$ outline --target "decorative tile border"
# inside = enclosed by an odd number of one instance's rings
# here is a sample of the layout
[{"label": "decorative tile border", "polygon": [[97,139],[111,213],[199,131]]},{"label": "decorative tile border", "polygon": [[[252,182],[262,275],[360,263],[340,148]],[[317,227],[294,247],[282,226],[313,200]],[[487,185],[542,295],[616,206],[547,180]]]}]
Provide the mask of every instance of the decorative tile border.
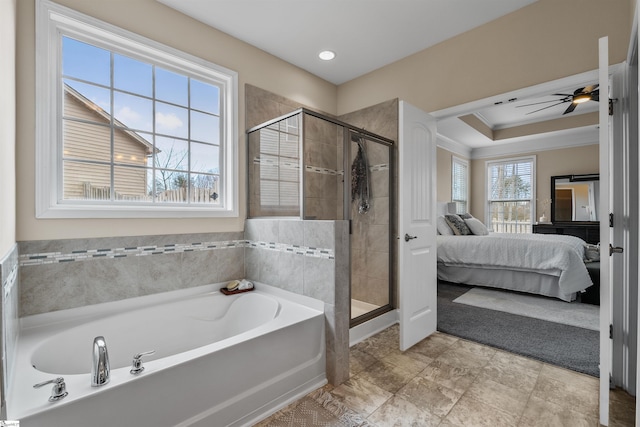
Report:
[{"label": "decorative tile border", "polygon": [[5,300],[7,300],[16,282],[18,270],[18,263],[14,264],[12,269],[9,273],[6,281],[2,285]]},{"label": "decorative tile border", "polygon": [[316,166],[307,165],[305,168],[306,171],[311,172],[335,176],[336,175],[343,175],[343,171],[338,171],[325,168],[316,167]]},{"label": "decorative tile border", "polygon": [[[341,176],[344,175],[344,170],[339,170],[335,171],[330,169],[317,167],[309,165],[305,167],[306,171],[332,175],[337,175]],[[370,171],[373,172],[389,170],[389,164],[380,164],[374,165],[369,167]]]},{"label": "decorative tile border", "polygon": [[266,158],[261,158],[257,157],[253,159],[253,163],[259,165],[263,165],[271,167],[276,167],[284,169],[289,169],[296,170],[300,169],[298,162],[279,160],[270,159]]},{"label": "decorative tile border", "polygon": [[[256,157],[252,162],[259,165],[263,164],[267,166],[285,169],[299,170],[299,164],[296,162],[289,162],[285,161],[277,162],[271,159],[263,159]],[[334,170],[327,168],[320,167],[309,165],[305,165],[305,171],[329,175],[336,175],[340,176],[345,174],[343,170]],[[373,165],[368,168],[373,172],[389,170],[389,164],[382,164]]]},{"label": "decorative tile border", "polygon": [[326,249],[279,243],[256,241],[248,241],[246,247],[270,250],[281,252],[320,258],[331,259],[335,259],[334,251],[330,249]]},{"label": "decorative tile border", "polygon": [[389,164],[380,164],[376,165],[370,166],[370,169],[372,172],[389,170]]},{"label": "decorative tile border", "polygon": [[69,253],[53,252],[47,253],[21,254],[19,258],[20,266],[26,266],[78,261],[83,261],[104,258],[121,258],[135,256],[143,256],[172,253],[177,253],[230,248],[245,247],[246,240],[233,240],[231,241],[201,242],[186,244],[179,244],[151,245],[131,247],[93,249],[81,250],[76,250]]},{"label": "decorative tile border", "polygon": [[332,259],[334,258],[333,250],[308,247],[269,242],[257,242],[245,240],[232,240],[228,241],[206,242],[171,244],[156,246],[152,245],[132,247],[76,250],[69,253],[53,252],[45,253],[23,254],[19,256],[19,267],[81,261],[86,261],[105,258],[119,258],[200,251],[216,250],[234,248],[254,248],[265,249],[307,256]]}]

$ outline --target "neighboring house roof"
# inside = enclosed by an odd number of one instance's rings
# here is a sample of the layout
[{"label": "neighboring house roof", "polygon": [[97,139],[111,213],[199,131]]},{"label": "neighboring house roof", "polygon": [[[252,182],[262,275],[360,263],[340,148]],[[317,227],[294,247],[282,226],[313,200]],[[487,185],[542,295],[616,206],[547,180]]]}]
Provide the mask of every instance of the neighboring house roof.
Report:
[{"label": "neighboring house roof", "polygon": [[[98,105],[67,84],[65,82],[64,87],[65,92],[73,97],[88,108],[110,122],[111,122],[112,116],[108,113]],[[120,128],[124,132],[129,135],[132,139],[141,144],[145,147],[146,154],[149,155],[154,151],[153,144],[134,131],[130,130],[126,125],[114,117],[113,118],[113,123]],[[156,148],[155,152],[159,154],[160,150]]]}]

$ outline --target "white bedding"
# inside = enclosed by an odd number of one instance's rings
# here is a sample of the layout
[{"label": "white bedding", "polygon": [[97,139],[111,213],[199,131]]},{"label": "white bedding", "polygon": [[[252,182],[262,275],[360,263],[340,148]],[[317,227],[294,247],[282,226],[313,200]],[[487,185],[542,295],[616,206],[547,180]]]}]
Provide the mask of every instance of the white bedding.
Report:
[{"label": "white bedding", "polygon": [[439,264],[449,266],[505,270],[526,271],[558,277],[558,283],[561,294],[569,294],[583,290],[593,285],[583,260],[585,242],[577,237],[563,235],[529,234],[492,233],[486,236],[451,236],[437,235],[438,243],[437,255]]}]

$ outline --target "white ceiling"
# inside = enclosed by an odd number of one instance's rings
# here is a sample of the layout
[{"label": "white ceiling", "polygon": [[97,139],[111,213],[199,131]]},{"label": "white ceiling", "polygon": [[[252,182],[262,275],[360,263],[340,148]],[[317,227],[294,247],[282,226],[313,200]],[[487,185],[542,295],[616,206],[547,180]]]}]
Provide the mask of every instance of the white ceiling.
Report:
[{"label": "white ceiling", "polygon": [[[340,84],[355,78],[512,12],[537,0],[274,0],[157,0],[162,3],[206,24],[233,36],[335,84]],[[323,50],[333,50],[337,55],[333,61],[323,61],[318,58],[318,53]]]},{"label": "white ceiling", "polygon": [[[335,84],[343,83],[491,21],[537,1],[534,0],[248,0],[156,0],[206,24],[233,36]],[[531,113],[538,106],[518,107],[524,104],[549,101],[562,98],[551,94],[560,93],[572,94],[575,89],[594,83],[594,76],[587,73],[534,87],[473,103],[473,108],[467,106],[443,112],[438,121],[438,136],[470,149],[494,149],[499,145],[520,143],[548,137],[554,144],[596,138],[596,126],[496,141],[480,133],[459,119],[463,115],[474,114],[493,130],[553,119],[561,117],[568,103]],[[569,114],[573,116],[597,110],[598,102],[590,101]],[[333,61],[321,61],[317,53],[326,49],[335,51],[337,55]],[[545,102],[539,108],[553,104]]]},{"label": "white ceiling", "polygon": [[[570,103],[560,103],[562,97],[551,94],[543,94],[543,96],[526,99],[512,101],[478,110],[475,114],[489,125],[493,129],[503,129],[515,126],[560,118],[563,116]],[[573,116],[598,111],[598,102],[588,102],[578,106],[573,112],[569,113]],[[571,87],[566,90],[558,93],[565,94],[573,93],[576,87]]]},{"label": "white ceiling", "polygon": [[564,97],[555,94],[573,94],[575,90],[597,83],[597,71],[572,76],[505,94],[495,96],[485,100],[481,100],[435,113],[438,119],[438,135],[446,140],[462,145],[472,150],[476,149],[493,151],[492,149],[508,144],[512,145],[528,142],[527,146],[531,146],[531,141],[537,142],[541,148],[548,148],[594,143],[598,141],[598,125],[589,125],[542,133],[535,133],[507,139],[494,140],[462,121],[460,117],[473,114],[489,128],[493,131],[577,116],[598,111],[599,102],[591,101],[578,105],[572,113],[563,114],[569,105],[569,102],[557,103]]}]

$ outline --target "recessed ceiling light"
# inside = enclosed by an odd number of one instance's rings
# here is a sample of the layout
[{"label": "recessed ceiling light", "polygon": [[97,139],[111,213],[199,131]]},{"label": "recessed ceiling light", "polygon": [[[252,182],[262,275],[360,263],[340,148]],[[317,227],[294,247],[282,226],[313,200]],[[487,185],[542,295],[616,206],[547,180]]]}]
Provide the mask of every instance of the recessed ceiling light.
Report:
[{"label": "recessed ceiling light", "polygon": [[320,59],[327,61],[334,59],[336,57],[336,53],[330,50],[324,50],[326,51],[321,51],[318,56],[319,56]]}]

